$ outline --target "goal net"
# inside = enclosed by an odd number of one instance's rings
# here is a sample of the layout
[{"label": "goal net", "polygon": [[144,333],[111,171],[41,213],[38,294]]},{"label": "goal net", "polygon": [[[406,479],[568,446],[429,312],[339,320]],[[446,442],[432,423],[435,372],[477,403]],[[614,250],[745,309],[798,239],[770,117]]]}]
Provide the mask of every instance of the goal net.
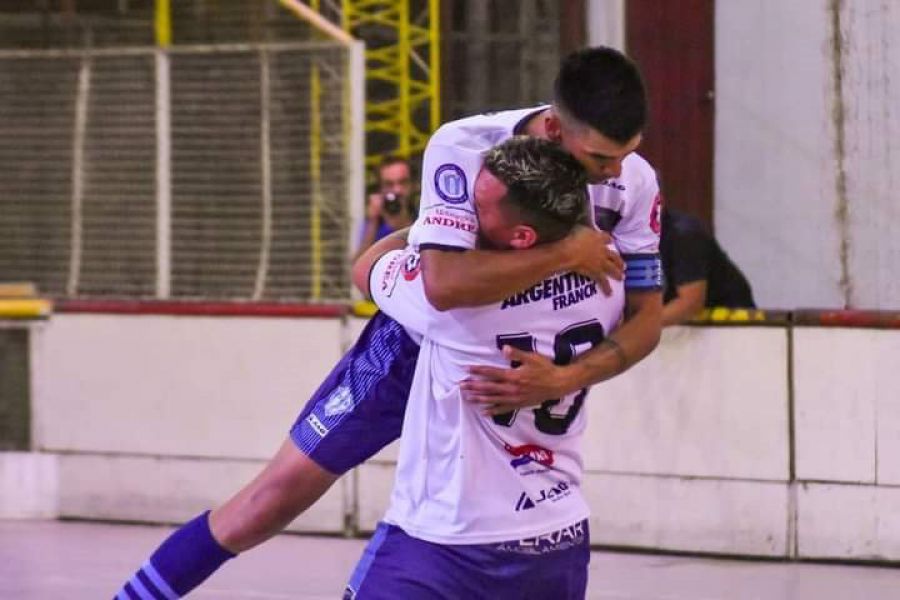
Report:
[{"label": "goal net", "polygon": [[269,43],[175,46],[165,50],[149,47],[72,50],[0,50],[0,281],[34,281],[45,294],[62,297],[341,301],[349,298],[348,257],[363,196],[362,99],[361,47],[326,39]]}]

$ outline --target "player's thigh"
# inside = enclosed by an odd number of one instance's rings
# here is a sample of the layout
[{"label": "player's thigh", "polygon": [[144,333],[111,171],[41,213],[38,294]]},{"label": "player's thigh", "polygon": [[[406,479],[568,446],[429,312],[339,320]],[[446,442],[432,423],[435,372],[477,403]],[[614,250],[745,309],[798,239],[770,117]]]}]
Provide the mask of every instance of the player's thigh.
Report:
[{"label": "player's thigh", "polygon": [[357,341],[329,374],[304,408],[291,429],[290,436],[297,448],[325,469],[339,475],[360,464],[399,437],[408,396],[420,348],[398,323],[381,313],[377,313],[366,326]]}]

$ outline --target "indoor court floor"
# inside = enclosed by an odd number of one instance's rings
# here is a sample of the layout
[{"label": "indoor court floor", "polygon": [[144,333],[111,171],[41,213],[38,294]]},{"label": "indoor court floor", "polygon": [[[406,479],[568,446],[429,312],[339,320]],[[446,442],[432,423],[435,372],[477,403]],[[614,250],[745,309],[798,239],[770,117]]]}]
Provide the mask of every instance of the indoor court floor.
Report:
[{"label": "indoor court floor", "polygon": [[[600,551],[592,554],[589,600],[884,600],[900,598],[900,568],[847,565],[738,560]],[[123,583],[172,529],[162,527],[50,521],[0,521],[0,600],[91,600],[112,598]],[[276,600],[340,600],[343,587],[366,541],[283,534],[224,567],[189,597],[223,600],[241,599]]]}]

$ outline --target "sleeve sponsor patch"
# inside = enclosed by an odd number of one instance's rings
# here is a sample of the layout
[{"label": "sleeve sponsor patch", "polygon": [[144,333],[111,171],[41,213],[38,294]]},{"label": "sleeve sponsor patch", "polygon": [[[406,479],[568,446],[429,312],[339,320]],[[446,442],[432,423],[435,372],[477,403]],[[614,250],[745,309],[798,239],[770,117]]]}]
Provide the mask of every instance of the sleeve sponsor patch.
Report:
[{"label": "sleeve sponsor patch", "polygon": [[397,279],[405,262],[407,257],[403,251],[395,251],[379,259],[379,261],[388,260],[381,273],[378,284],[382,295],[389,297],[391,296],[397,283]]},{"label": "sleeve sponsor patch", "polygon": [[658,192],[655,197],[651,211],[651,216],[650,225],[651,229],[655,234],[660,235],[661,231],[661,212],[662,198],[660,193]]},{"label": "sleeve sponsor patch", "polygon": [[439,197],[451,204],[462,204],[468,200],[467,181],[465,174],[462,168],[455,164],[451,163],[446,163],[437,168],[434,175],[434,182],[435,190]]},{"label": "sleeve sponsor patch", "polygon": [[438,207],[433,207],[423,214],[420,220],[422,226],[433,227],[437,227],[460,230],[471,233],[476,233],[478,229],[478,224],[476,216],[470,213],[457,210],[449,210]]}]

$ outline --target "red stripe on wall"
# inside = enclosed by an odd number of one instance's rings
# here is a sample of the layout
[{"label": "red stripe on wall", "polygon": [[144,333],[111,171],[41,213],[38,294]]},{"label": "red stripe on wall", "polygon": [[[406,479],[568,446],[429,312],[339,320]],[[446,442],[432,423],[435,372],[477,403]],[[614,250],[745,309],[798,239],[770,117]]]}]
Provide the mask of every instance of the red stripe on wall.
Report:
[{"label": "red stripe on wall", "polygon": [[116,300],[59,300],[54,303],[55,313],[93,313],[143,315],[204,316],[301,317],[317,317],[330,318],[343,316],[348,313],[350,307],[340,304],[321,304],[226,302],[153,301]]}]

